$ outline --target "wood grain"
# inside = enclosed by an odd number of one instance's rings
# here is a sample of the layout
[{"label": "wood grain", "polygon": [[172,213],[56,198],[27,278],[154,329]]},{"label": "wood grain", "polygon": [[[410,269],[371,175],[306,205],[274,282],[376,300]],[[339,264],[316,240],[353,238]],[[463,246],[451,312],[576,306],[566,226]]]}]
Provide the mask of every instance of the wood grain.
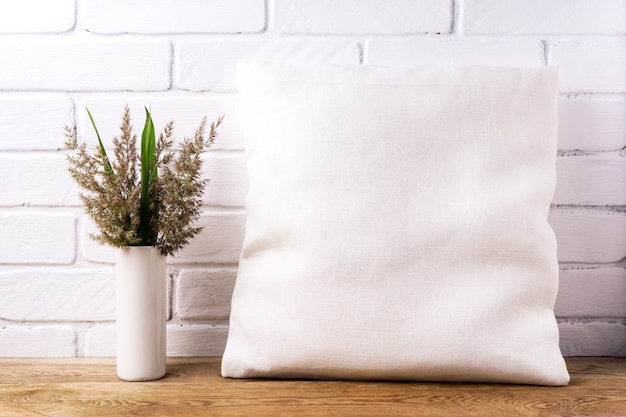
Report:
[{"label": "wood grain", "polygon": [[158,381],[135,383],[122,382],[116,378],[114,359],[73,358],[69,359],[0,359],[0,417],[21,416],[267,416],[415,416],[626,416],[626,358],[568,358],[567,363],[573,379],[568,387],[545,387],[497,384],[390,382],[247,380],[224,379],[219,376],[220,357],[206,358],[169,358],[166,377]]}]

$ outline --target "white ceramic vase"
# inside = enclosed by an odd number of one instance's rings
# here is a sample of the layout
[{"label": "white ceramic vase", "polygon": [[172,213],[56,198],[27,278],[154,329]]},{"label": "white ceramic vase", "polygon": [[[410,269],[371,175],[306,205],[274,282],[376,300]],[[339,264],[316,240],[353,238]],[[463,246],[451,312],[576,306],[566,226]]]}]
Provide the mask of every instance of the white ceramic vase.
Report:
[{"label": "white ceramic vase", "polygon": [[158,379],[164,376],[166,371],[166,271],[165,258],[157,248],[146,246],[137,246],[118,250],[116,268],[116,340],[117,374],[120,379],[128,381],[145,381]]}]

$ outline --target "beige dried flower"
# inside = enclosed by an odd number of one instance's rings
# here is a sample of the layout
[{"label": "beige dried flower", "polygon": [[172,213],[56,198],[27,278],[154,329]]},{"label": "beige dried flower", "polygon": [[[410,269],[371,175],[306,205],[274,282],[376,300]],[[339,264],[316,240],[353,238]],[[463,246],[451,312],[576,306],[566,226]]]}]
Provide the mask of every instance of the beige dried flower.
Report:
[{"label": "beige dried flower", "polygon": [[200,217],[201,198],[208,180],[201,177],[202,163],[201,154],[213,144],[223,117],[211,124],[207,136],[206,131],[206,117],[202,120],[193,138],[185,138],[177,151],[173,150],[173,122],[168,122],[156,141],[151,113],[146,108],[146,119],[141,144],[141,155],[137,151],[137,135],[133,132],[130,111],[127,105],[123,112],[120,136],[113,139],[114,159],[110,160],[102,143],[93,118],[89,115],[99,140],[99,146],[90,153],[85,142],[78,142],[75,128],[65,127],[65,147],[68,151],[69,173],[83,191],[80,195],[86,211],[99,229],[99,233],[90,236],[96,241],[119,248],[130,246],[156,246],[165,255],[172,255],[189,242],[202,229],[193,225]]}]

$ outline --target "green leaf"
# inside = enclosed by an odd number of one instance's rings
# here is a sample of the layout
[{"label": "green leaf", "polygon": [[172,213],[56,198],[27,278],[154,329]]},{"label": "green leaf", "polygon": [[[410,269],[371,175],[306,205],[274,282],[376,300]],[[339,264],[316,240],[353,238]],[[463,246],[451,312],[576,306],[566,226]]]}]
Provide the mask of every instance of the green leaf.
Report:
[{"label": "green leaf", "polygon": [[94,120],[88,108],[86,107],[87,112],[92,125],[96,133],[99,144],[103,165],[105,172],[110,175],[114,174],[113,169],[109,160],[108,159],[105,148],[102,141],[97,128]]},{"label": "green leaf", "polygon": [[142,245],[150,245],[150,226],[151,222],[150,215],[150,204],[149,197],[150,183],[158,177],[156,154],[156,136],[153,121],[149,110],[145,107],[146,115],[146,119],[142,135],[141,146],[141,192],[140,215],[139,236]]}]

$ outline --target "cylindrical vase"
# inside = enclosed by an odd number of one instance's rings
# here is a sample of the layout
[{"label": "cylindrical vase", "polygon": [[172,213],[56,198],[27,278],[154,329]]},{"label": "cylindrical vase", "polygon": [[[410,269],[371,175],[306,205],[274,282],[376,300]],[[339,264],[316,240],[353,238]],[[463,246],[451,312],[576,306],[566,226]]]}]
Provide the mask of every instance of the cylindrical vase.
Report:
[{"label": "cylindrical vase", "polygon": [[146,381],[158,379],[164,376],[166,371],[166,265],[165,258],[157,248],[148,246],[136,246],[118,250],[116,268],[116,352],[117,374],[120,379],[128,381]]}]

